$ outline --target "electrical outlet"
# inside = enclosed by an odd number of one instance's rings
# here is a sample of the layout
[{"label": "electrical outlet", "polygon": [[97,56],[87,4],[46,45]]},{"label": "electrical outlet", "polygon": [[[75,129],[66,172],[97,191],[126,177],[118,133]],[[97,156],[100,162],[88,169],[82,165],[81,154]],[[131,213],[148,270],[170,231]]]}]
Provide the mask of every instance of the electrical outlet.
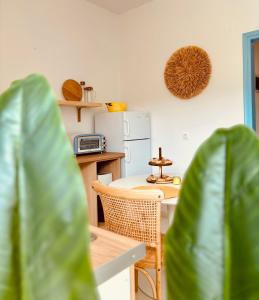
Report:
[{"label": "electrical outlet", "polygon": [[190,138],[190,133],[188,132],[183,132],[182,135],[183,140],[189,140]]}]

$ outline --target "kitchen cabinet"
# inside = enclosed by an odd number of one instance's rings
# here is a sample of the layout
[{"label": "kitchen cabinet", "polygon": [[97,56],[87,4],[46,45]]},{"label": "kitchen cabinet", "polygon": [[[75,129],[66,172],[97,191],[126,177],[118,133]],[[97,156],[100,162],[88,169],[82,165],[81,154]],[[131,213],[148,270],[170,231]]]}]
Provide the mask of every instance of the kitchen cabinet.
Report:
[{"label": "kitchen cabinet", "polygon": [[98,225],[97,200],[97,195],[93,190],[91,185],[94,180],[97,180],[97,175],[101,173],[112,173],[112,180],[120,179],[121,175],[121,160],[125,155],[124,153],[112,152],[103,152],[105,153],[91,154],[77,156],[77,161],[79,165],[83,178],[85,188],[87,196],[88,205],[88,209],[90,224],[96,226]]}]

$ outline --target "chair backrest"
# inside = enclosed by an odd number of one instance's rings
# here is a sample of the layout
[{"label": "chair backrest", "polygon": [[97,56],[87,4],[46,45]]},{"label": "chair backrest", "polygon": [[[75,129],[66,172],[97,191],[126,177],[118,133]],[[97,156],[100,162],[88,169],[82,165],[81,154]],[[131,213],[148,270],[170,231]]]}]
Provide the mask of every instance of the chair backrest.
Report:
[{"label": "chair backrest", "polygon": [[164,193],[160,190],[139,190],[116,188],[110,187],[102,184],[98,181],[92,183],[93,188],[97,193],[100,196],[104,212],[105,223],[105,227],[109,230],[145,243],[148,246],[155,247],[160,244],[161,224],[161,200],[164,199]]}]

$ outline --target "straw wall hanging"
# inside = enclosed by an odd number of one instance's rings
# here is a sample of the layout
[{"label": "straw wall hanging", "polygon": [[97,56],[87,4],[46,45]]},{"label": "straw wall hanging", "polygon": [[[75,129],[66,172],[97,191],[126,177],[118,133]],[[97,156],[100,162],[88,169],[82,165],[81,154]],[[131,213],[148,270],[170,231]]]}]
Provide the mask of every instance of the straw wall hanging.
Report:
[{"label": "straw wall hanging", "polygon": [[172,55],[168,61],[164,72],[164,76],[165,82],[167,87],[173,95],[182,99],[189,99],[201,93],[205,88],[208,85],[211,73],[211,63],[208,55],[206,51],[196,46],[188,46],[179,49],[174,53]]}]

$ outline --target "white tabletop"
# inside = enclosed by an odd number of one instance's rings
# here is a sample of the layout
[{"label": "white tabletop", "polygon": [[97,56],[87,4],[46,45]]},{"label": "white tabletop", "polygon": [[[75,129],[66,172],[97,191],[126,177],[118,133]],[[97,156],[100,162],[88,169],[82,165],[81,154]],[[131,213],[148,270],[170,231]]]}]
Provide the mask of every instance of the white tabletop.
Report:
[{"label": "white tabletop", "polygon": [[[138,186],[149,185],[150,185],[154,186],[154,190],[156,188],[156,184],[148,183],[145,179],[149,176],[147,175],[139,175],[137,176],[132,176],[121,178],[110,183],[109,186],[119,188],[127,188],[131,189]],[[164,199],[162,202],[163,204],[168,205],[176,205],[178,201],[178,198],[176,197],[174,198]],[[168,184],[165,185],[172,186],[179,189],[180,187],[180,185]]]}]

